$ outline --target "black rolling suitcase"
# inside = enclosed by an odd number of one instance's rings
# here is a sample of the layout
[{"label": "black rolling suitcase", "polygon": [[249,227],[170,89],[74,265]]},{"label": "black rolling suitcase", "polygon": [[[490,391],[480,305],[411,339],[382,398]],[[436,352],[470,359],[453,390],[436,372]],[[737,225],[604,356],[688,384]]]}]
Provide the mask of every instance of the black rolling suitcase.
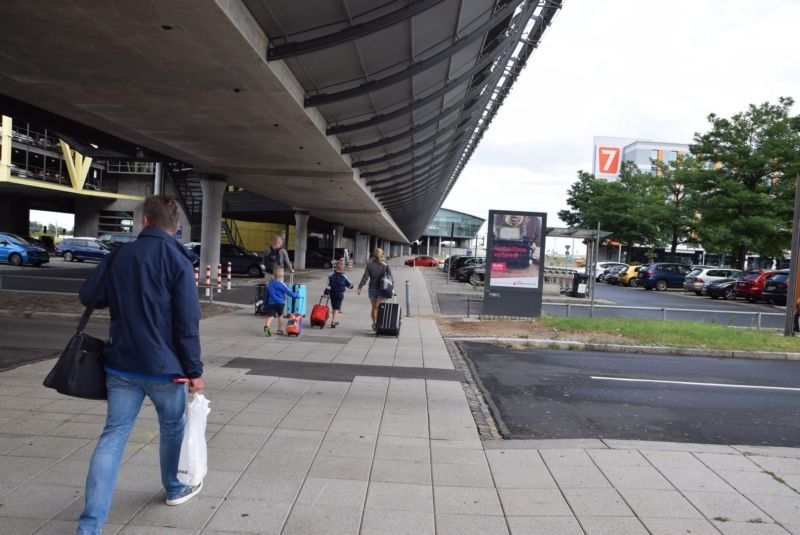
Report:
[{"label": "black rolling suitcase", "polygon": [[267,285],[263,283],[259,283],[256,287],[255,297],[254,302],[255,308],[254,315],[265,315],[266,293]]},{"label": "black rolling suitcase", "polygon": [[399,337],[401,322],[401,312],[400,305],[395,302],[384,302],[379,305],[377,316],[376,332],[376,336],[392,336]]}]

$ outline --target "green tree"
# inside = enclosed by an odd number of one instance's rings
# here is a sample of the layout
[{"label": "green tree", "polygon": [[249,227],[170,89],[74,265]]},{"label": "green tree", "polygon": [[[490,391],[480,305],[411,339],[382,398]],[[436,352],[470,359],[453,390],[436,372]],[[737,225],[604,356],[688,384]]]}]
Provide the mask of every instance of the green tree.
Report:
[{"label": "green tree", "polygon": [[567,202],[570,209],[559,211],[559,217],[570,226],[593,229],[599,222],[602,230],[610,232],[612,238],[628,245],[628,260],[631,259],[632,247],[636,244],[659,245],[664,234],[664,219],[667,215],[666,196],[659,183],[651,173],[641,172],[634,162],[623,162],[619,180],[609,181],[597,178],[593,175],[582,171],[578,172],[578,180],[569,188]]},{"label": "green tree", "polygon": [[674,261],[678,244],[695,243],[697,215],[690,201],[695,189],[698,179],[698,175],[702,170],[696,159],[690,155],[680,155],[674,162],[654,161],[655,179],[657,186],[665,195],[664,218],[663,224],[665,232],[665,237],[670,247],[670,261]]},{"label": "green tree", "polygon": [[697,231],[700,240],[707,250],[730,250],[733,257],[733,264],[740,268],[744,268],[747,252],[753,252],[770,257],[781,257],[790,244],[795,178],[800,168],[800,116],[791,116],[792,98],[784,97],[776,104],[751,105],[745,111],[724,119],[712,113],[708,118],[711,127],[708,132],[695,134],[692,152],[703,169],[694,175],[694,191],[688,204],[698,214]]}]

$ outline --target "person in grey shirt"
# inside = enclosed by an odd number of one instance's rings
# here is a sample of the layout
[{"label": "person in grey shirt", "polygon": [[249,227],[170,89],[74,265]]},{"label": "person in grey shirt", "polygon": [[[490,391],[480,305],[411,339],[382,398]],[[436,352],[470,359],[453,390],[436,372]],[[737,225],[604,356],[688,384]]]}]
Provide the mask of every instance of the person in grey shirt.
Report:
[{"label": "person in grey shirt", "polygon": [[294,273],[294,268],[289,258],[288,251],[283,246],[283,237],[280,235],[275,235],[271,246],[264,251],[263,258],[263,268],[267,279],[270,279],[275,267],[283,267],[291,273]]},{"label": "person in grey shirt", "polygon": [[371,307],[372,329],[376,330],[378,307],[386,299],[380,295],[380,281],[384,274],[388,274],[391,278],[391,271],[384,257],[383,251],[379,248],[376,248],[373,254],[372,260],[368,263],[357,290],[358,295],[361,295],[361,290],[369,281],[368,290],[368,295],[371,302]]}]

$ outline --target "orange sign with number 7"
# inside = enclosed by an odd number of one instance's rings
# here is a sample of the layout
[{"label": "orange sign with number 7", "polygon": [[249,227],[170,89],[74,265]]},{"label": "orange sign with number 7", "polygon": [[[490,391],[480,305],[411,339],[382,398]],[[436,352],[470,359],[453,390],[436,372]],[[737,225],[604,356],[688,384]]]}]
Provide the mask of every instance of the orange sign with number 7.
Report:
[{"label": "orange sign with number 7", "polygon": [[598,148],[598,153],[599,171],[603,174],[618,174],[620,163],[620,147],[601,147]]}]

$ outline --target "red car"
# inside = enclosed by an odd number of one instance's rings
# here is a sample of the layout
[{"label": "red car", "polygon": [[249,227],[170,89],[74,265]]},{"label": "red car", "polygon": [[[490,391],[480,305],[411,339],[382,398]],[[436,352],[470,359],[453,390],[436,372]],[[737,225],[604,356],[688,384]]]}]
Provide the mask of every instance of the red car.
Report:
[{"label": "red car", "polygon": [[772,275],[773,271],[758,270],[746,272],[738,278],[734,286],[735,290],[736,296],[745,298],[748,302],[755,302],[761,299],[767,276]]},{"label": "red car", "polygon": [[438,259],[428,256],[419,256],[412,259],[405,260],[405,266],[415,266],[413,265],[424,267],[438,267],[439,263]]}]

